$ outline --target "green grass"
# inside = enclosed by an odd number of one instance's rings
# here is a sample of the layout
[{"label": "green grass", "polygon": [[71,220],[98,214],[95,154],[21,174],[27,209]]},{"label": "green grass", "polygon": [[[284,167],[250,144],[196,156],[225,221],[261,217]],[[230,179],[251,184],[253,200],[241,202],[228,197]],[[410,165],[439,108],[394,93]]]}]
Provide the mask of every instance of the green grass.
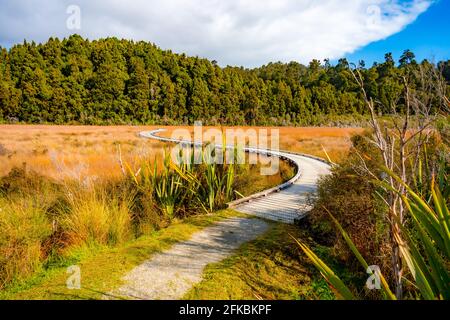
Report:
[{"label": "green grass", "polygon": [[[0,299],[99,299],[106,293],[122,284],[121,278],[134,267],[148,259],[151,255],[167,249],[177,242],[189,239],[192,234],[222,219],[233,216],[241,216],[243,215],[231,210],[223,210],[211,215],[201,215],[174,222],[168,227],[138,239],[113,248],[105,246],[95,246],[79,248],[69,254],[65,258],[50,263],[33,277],[27,281],[19,284],[14,284],[0,292]],[[66,288],[66,281],[69,276],[66,272],[67,267],[75,264],[81,267],[81,290],[70,289]]]},{"label": "green grass", "polygon": [[333,294],[326,283],[316,271],[309,261],[301,254],[298,247],[290,235],[309,241],[308,233],[296,226],[278,223],[272,223],[271,229],[255,240],[244,244],[231,256],[220,262],[208,265],[204,270],[202,282],[196,285],[185,295],[184,299],[212,300],[217,299],[237,299],[241,300],[254,299],[335,299]]},{"label": "green grass", "polygon": [[[290,235],[303,240],[327,256],[326,248],[316,245],[309,236],[308,231],[292,225],[270,222],[271,226],[267,232],[256,239],[244,244],[229,257],[218,263],[208,265],[204,271],[203,280],[192,288],[183,298],[188,299],[334,299],[334,295],[324,280],[305,256],[301,254],[298,247]],[[174,220],[170,226],[138,239],[114,247],[97,245],[85,246],[71,251],[63,258],[53,258],[33,277],[25,282],[13,284],[0,292],[0,299],[47,299],[51,300],[70,299],[101,299],[104,294],[112,291],[123,284],[122,279],[131,269],[147,260],[154,254],[168,249],[175,243],[189,239],[192,234],[222,219],[234,216],[246,216],[233,210],[223,210],[214,214],[194,216],[183,220]],[[81,270],[81,290],[75,290],[66,288],[67,266],[78,265]]]}]

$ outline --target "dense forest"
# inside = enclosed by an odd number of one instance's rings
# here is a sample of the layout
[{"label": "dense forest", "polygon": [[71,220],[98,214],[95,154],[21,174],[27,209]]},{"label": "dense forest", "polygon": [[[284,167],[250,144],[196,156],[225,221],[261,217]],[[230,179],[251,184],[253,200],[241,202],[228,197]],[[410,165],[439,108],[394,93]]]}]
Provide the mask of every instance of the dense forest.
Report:
[{"label": "dense forest", "polygon": [[[355,84],[346,59],[341,59],[334,67],[327,59],[323,62],[314,60],[307,66],[295,62],[287,63],[273,63],[254,69],[231,67],[220,68],[217,62],[162,50],[153,44],[112,38],[90,41],[76,35],[63,40],[51,38],[44,44],[25,42],[7,49],[0,47],[0,122],[9,123],[104,124],[189,124],[201,119],[205,124],[264,125],[290,125],[353,124],[364,118],[365,108],[358,88]],[[425,60],[419,63],[411,51],[406,50],[397,63],[389,52],[385,56],[385,61],[366,67],[364,61],[357,63],[363,73],[368,93],[383,105],[392,105],[402,87],[400,76],[407,69],[418,67],[437,68],[450,83],[450,61],[441,62],[435,65]],[[380,113],[386,114],[391,111],[379,109]]]}]

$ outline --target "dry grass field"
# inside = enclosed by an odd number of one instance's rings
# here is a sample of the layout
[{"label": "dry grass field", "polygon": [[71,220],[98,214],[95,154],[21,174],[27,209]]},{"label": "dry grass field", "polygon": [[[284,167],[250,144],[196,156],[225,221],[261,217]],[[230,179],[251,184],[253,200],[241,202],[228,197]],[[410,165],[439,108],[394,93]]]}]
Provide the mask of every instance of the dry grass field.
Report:
[{"label": "dry grass field", "polygon": [[[326,158],[326,152],[333,162],[337,162],[345,158],[351,146],[350,138],[354,135],[363,133],[365,128],[348,128],[326,127],[238,127],[244,131],[251,129],[257,130],[266,128],[269,140],[271,136],[270,130],[279,130],[279,146],[281,150],[285,150],[305,153]],[[185,128],[189,130],[193,137],[193,131],[192,127],[167,127],[168,131],[160,134],[169,137],[174,129]],[[223,131],[227,129],[236,129],[236,127],[214,127]],[[203,130],[206,130],[213,127],[203,127]],[[272,143],[267,143],[269,149]]]},{"label": "dry grass field", "polygon": [[[139,131],[155,129],[155,126],[57,126],[35,125],[1,125],[0,131],[0,299],[3,289],[31,278],[57,261],[71,261],[80,252],[117,247],[150,235],[188,217],[194,216],[224,208],[225,202],[275,186],[292,177],[294,171],[286,162],[280,162],[280,170],[272,176],[261,176],[259,165],[242,165],[231,170],[226,166],[213,171],[211,166],[197,166],[194,176],[199,183],[185,182],[185,188],[179,187],[185,176],[183,172],[176,174],[164,160],[163,153],[171,147],[162,142],[139,137]],[[312,154],[325,157],[324,148],[335,162],[349,150],[351,135],[362,130],[359,129],[313,128],[280,128],[280,148]],[[124,177],[121,169],[120,158],[134,170],[143,169],[131,179],[128,171]],[[163,134],[170,136],[174,130],[181,128],[192,131],[192,127],[167,127],[168,131]],[[142,162],[153,164],[156,160],[160,171],[153,174],[153,167]],[[206,179],[206,172],[214,172],[211,179]]]},{"label": "dry grass field", "polygon": [[56,178],[76,178],[97,176],[107,178],[116,176],[121,174],[118,151],[119,144],[124,162],[132,163],[139,159],[148,158],[160,158],[164,147],[163,143],[140,138],[137,134],[143,130],[152,128],[117,126],[107,127],[87,126],[3,125],[0,129],[0,160],[0,176],[7,174],[14,167],[21,167],[25,162],[28,169],[33,170],[41,174]]},{"label": "dry grass field", "polygon": [[[20,167],[25,163],[28,169],[53,178],[70,178],[81,179],[87,177],[109,178],[121,175],[118,152],[118,145],[120,145],[123,161],[132,164],[136,164],[142,159],[160,159],[165,147],[164,143],[139,137],[138,132],[145,130],[151,130],[158,127],[146,126],[59,126],[37,125],[0,125],[0,176],[4,176],[14,167]],[[354,134],[362,132],[361,128],[303,128],[283,127],[271,129],[280,129],[280,149],[307,153],[318,156],[325,157],[324,148],[333,161],[338,161],[343,158],[350,148],[350,137]],[[168,136],[175,130],[183,127],[167,127],[168,131],[164,135]]]}]

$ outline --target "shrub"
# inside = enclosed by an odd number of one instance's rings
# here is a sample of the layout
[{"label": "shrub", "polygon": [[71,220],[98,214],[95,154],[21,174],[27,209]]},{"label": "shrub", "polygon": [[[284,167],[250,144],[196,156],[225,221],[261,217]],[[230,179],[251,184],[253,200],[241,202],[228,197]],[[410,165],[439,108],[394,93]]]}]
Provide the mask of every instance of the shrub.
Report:
[{"label": "shrub", "polygon": [[52,233],[52,227],[45,214],[45,211],[30,199],[25,199],[20,202],[13,202],[9,200],[0,199],[0,288],[13,281],[22,279],[30,275],[40,267],[43,257],[42,250],[44,241]]},{"label": "shrub", "polygon": [[[388,171],[387,173],[406,187],[407,195],[401,195],[404,204],[411,215],[412,225],[408,228],[401,226],[402,234],[395,237],[399,237],[400,249],[403,261],[409,270],[409,274],[404,275],[404,280],[412,284],[407,298],[433,300],[450,300],[450,275],[449,271],[450,251],[450,237],[449,233],[450,213],[448,206],[448,198],[443,196],[443,191],[448,189],[448,180],[444,180],[442,184],[436,184],[433,176],[430,189],[431,198],[427,199],[422,197],[393,173]],[[311,260],[334,290],[338,297],[346,299],[355,299],[360,297],[352,292],[332,269],[327,266],[320,258],[303,243],[296,240],[302,250]],[[329,213],[331,218],[355,257],[363,268],[363,270],[367,270],[368,264],[357,248],[348,234],[334,217]],[[405,298],[402,296],[396,297],[381,273],[377,273],[380,280],[382,298],[387,299]]]},{"label": "shrub", "polygon": [[120,200],[116,198],[107,198],[105,191],[91,190],[82,190],[75,193],[68,191],[67,195],[69,206],[68,211],[62,219],[62,226],[64,231],[67,235],[70,244],[75,246],[97,244],[103,245],[110,244],[117,244],[129,239],[132,234],[131,221],[130,204],[125,200]]},{"label": "shrub", "polygon": [[3,195],[10,199],[16,199],[20,200],[24,198],[31,197],[37,202],[41,203],[42,207],[47,206],[51,206],[61,194],[61,186],[50,178],[41,175],[33,171],[27,170],[26,163],[25,163],[20,167],[13,167],[6,176],[0,177],[0,195]]},{"label": "shrub", "polygon": [[315,207],[308,218],[308,223],[318,242],[334,246],[334,253],[341,261],[346,262],[348,266],[357,267],[356,262],[346,243],[339,234],[330,220],[326,210],[330,211],[351,237],[356,246],[363,256],[379,266],[384,270],[390,268],[390,264],[387,233],[387,225],[383,216],[384,206],[376,193],[381,191],[371,183],[371,176],[357,169],[361,163],[359,156],[364,156],[367,164],[373,172],[378,172],[377,167],[378,160],[373,155],[378,153],[372,152],[372,147],[363,136],[356,136],[352,138],[353,148],[348,158],[332,169],[332,174],[321,179],[318,186],[318,197]]},{"label": "shrub", "polygon": [[134,224],[137,236],[150,234],[153,230],[158,230],[165,227],[169,224],[169,220],[162,216],[156,206],[152,193],[148,192],[141,192],[136,196],[136,200],[134,208]]},{"label": "shrub", "polygon": [[[327,212],[331,212],[337,221],[348,234],[362,257],[371,263],[378,265],[388,281],[393,279],[391,255],[392,249],[387,216],[387,207],[384,202],[387,196],[385,189],[378,183],[374,183],[375,180],[383,181],[388,175],[383,170],[382,163],[379,154],[365,137],[366,134],[352,137],[352,148],[347,159],[332,168],[332,174],[321,179],[318,186],[318,197],[315,207],[308,218],[309,226],[312,230],[317,242],[324,242],[334,247],[334,255],[356,271],[359,264],[350,250],[345,240],[336,229]],[[445,177],[448,172],[448,157],[439,135],[432,135],[424,146],[418,158],[411,160],[406,169],[411,185],[416,192],[425,199],[429,199],[433,174],[440,172],[436,177],[441,187],[445,184]],[[411,223],[410,218],[405,216],[405,226],[409,230]],[[445,196],[448,187],[442,190]]]}]

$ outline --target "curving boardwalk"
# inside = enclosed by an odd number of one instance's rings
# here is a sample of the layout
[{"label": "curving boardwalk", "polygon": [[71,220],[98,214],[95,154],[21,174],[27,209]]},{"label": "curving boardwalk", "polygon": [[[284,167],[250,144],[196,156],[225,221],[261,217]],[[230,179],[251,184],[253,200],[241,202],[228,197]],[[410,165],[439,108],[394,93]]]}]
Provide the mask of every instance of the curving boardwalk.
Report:
[{"label": "curving boardwalk", "polygon": [[[279,157],[287,160],[297,167],[297,174],[289,181],[277,187],[262,192],[243,199],[231,202],[229,206],[241,212],[272,220],[288,223],[293,223],[297,220],[302,218],[312,207],[309,200],[316,194],[316,183],[321,175],[329,174],[330,165],[319,158],[282,151],[250,148],[245,148],[244,151],[270,155]],[[158,129],[151,131],[143,132],[139,133],[142,137],[154,139],[166,142],[183,143],[197,145],[201,145],[201,143],[197,142],[167,138],[156,135],[166,129]],[[233,146],[225,146],[225,148],[233,148]],[[221,144],[216,147],[222,148]]]},{"label": "curving boardwalk", "polygon": [[300,176],[291,184],[283,189],[238,205],[233,208],[244,213],[251,214],[268,219],[288,223],[293,223],[297,220],[301,219],[308,212],[312,209],[311,198],[314,197],[317,188],[316,183],[320,176],[329,173],[329,165],[321,161],[303,156],[289,155],[289,159],[294,160],[300,170]]},{"label": "curving boardwalk", "polygon": [[[254,239],[268,230],[269,225],[265,220],[251,218],[231,218],[221,221],[194,234],[189,240],[174,244],[172,248],[151,257],[145,262],[137,266],[123,278],[124,284],[119,288],[104,297],[106,299],[122,298],[131,299],[179,299],[195,284],[201,281],[204,268],[209,264],[220,261],[228,256],[243,243]],[[297,167],[297,173],[291,180],[279,186],[251,196],[229,203],[229,206],[239,211],[268,219],[291,223],[300,218],[309,210],[308,197],[316,191],[316,182],[320,175],[329,173],[329,165],[318,159],[286,152],[246,148],[246,152],[254,152],[276,156],[287,159]],[[141,132],[141,136],[168,142],[180,142],[190,144],[200,145],[201,143],[189,141],[180,141],[162,137],[155,135],[164,129],[145,132]]]}]

